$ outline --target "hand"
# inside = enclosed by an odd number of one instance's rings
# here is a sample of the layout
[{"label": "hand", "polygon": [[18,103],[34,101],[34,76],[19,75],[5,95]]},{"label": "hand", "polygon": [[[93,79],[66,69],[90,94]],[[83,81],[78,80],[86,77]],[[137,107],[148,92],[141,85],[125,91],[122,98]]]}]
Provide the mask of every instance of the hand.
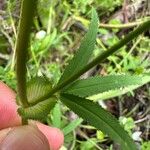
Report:
[{"label": "hand", "polygon": [[58,150],[61,146],[63,143],[64,137],[62,133],[59,129],[50,127],[38,122],[33,122],[29,125],[24,126],[20,126],[21,124],[21,119],[19,115],[17,113],[17,106],[15,102],[16,95],[14,91],[13,91],[2,82],[0,80],[0,150],[50,150]]}]

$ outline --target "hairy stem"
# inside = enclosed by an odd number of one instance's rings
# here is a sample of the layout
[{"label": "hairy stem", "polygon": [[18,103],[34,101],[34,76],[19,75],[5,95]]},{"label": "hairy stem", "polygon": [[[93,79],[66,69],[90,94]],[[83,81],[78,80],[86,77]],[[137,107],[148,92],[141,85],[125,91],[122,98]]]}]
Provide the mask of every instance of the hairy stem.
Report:
[{"label": "hairy stem", "polygon": [[[28,107],[29,104],[28,104],[26,92],[26,66],[27,56],[27,52],[30,36],[30,32],[33,20],[35,7],[36,7],[37,0],[22,0],[21,3],[21,10],[19,26],[18,31],[16,45],[15,49],[17,58],[16,61],[16,66],[17,84],[17,89],[19,98],[23,106],[24,107]],[[27,121],[22,121],[25,122]]]},{"label": "hairy stem", "polygon": [[[66,86],[77,79],[78,78],[83,74],[89,70],[96,65],[100,63],[104,60],[109,56],[111,55],[122,47],[135,38],[142,33],[150,28],[150,20],[148,21],[147,21],[140,26],[138,28],[131,32],[127,35],[121,40],[117,43],[111,47],[106,51],[101,54],[88,64],[76,73],[72,75],[66,80],[60,84],[59,84],[51,90],[48,94],[43,96],[39,101],[43,101],[48,98],[52,95]],[[35,103],[31,104],[34,105],[34,104]]]}]

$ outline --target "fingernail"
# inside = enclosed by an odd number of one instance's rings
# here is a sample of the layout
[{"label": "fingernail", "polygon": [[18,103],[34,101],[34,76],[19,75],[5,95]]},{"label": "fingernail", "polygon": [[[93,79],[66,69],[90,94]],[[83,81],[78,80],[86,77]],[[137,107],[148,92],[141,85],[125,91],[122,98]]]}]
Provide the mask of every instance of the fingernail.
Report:
[{"label": "fingernail", "polygon": [[49,144],[47,139],[37,128],[33,126],[27,125],[28,126],[23,126],[17,127],[10,131],[7,135],[3,140],[0,146],[0,150],[49,150]]}]

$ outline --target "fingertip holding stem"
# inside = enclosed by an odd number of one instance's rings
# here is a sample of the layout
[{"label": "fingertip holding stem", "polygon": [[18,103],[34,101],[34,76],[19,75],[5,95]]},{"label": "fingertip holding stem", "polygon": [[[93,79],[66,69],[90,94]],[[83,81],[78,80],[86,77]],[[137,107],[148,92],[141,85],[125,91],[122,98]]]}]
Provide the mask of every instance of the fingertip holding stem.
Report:
[{"label": "fingertip holding stem", "polygon": [[[18,126],[21,125],[21,119],[19,115],[17,114],[17,110],[18,106],[17,106],[15,101],[16,95],[14,91],[10,89],[7,85],[0,81],[0,115],[1,113],[0,120],[0,143],[3,138],[8,132],[8,127]],[[64,141],[64,137],[62,132],[59,129],[50,127],[38,122],[32,124],[33,127],[35,125],[46,137],[50,146],[51,150],[57,150],[60,148]],[[5,129],[6,127],[7,129]],[[2,129],[4,130],[1,130]]]}]

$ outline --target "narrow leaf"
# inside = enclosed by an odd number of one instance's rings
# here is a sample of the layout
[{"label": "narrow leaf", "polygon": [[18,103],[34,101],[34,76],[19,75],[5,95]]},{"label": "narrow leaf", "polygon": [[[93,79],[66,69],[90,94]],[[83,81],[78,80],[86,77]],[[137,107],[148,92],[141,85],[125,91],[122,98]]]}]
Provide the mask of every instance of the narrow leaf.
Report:
[{"label": "narrow leaf", "polygon": [[91,56],[94,49],[95,44],[96,40],[96,37],[98,29],[98,17],[96,12],[93,8],[92,13],[92,18],[91,23],[89,27],[89,31],[86,33],[85,37],[82,42],[79,49],[72,60],[71,60],[69,64],[66,68],[61,78],[60,79],[59,84],[63,81],[67,79],[70,75],[74,74],[82,68],[88,63],[90,56]]},{"label": "narrow leaf", "polygon": [[78,80],[71,84],[62,91],[62,92],[71,94],[76,95],[80,97],[85,97],[101,93],[111,91],[109,90],[114,90],[123,88],[127,87],[131,85],[141,85],[143,77],[142,76],[134,75],[110,75],[108,76],[100,76],[88,78],[89,79]]},{"label": "narrow leaf", "polygon": [[102,100],[105,100],[110,98],[122,95],[128,92],[130,92],[138,88],[143,85],[148,83],[149,81],[150,83],[150,74],[146,74],[142,75],[140,82],[141,80],[141,83],[140,84],[125,86],[126,87],[110,90],[105,92],[90,96],[90,97],[87,98],[94,101]]},{"label": "narrow leaf", "polygon": [[61,113],[60,105],[61,104],[57,103],[54,108],[52,112],[52,116],[51,119],[52,117],[51,121],[52,119],[52,124],[54,127],[61,128],[61,118],[62,114]]},{"label": "narrow leaf", "polygon": [[112,116],[112,115],[97,104],[92,102],[89,100],[72,95],[66,94],[61,94],[61,101],[71,109],[77,114],[81,117],[86,120],[92,125],[103,132],[107,134],[115,141],[119,143],[123,150],[136,150],[136,147],[134,143],[127,133],[121,126],[118,122],[116,118]]},{"label": "narrow leaf", "polygon": [[65,127],[62,129],[62,130],[64,134],[65,135],[66,135],[71,132],[78,126],[80,125],[83,120],[80,118],[77,119],[73,121]]}]

